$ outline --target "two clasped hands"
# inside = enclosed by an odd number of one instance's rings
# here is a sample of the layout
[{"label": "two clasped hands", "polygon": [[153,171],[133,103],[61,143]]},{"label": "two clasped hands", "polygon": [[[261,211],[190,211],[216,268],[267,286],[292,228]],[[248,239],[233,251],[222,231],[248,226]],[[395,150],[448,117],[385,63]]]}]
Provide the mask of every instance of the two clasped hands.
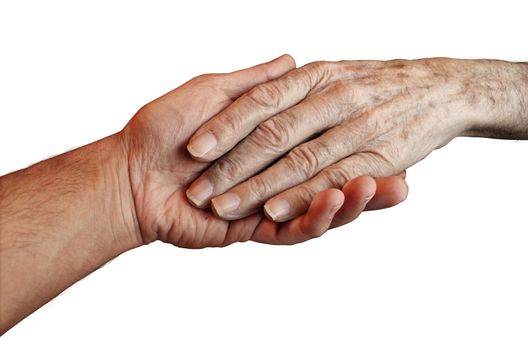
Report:
[{"label": "two clasped hands", "polygon": [[442,58],[414,60],[315,62],[296,69],[293,58],[286,55],[264,64],[227,74],[209,74],[197,77],[142,107],[121,132],[0,178],[0,335],[8,329],[81,278],[123,252],[157,240],[188,248],[222,246],[250,240],[273,244],[295,244],[321,235],[330,228],[351,222],[365,210],[387,208],[403,201],[407,195],[405,170],[457,136],[471,136],[528,139],[528,64],[492,60],[462,60]]},{"label": "two clasped hands", "polygon": [[322,235],[326,230],[353,221],[364,210],[390,207],[406,199],[405,170],[454,138],[463,135],[524,138],[527,133],[526,111],[518,108],[526,96],[527,65],[498,61],[481,60],[427,59],[420,60],[315,62],[296,69],[292,56],[285,55],[265,64],[232,73],[200,76],[142,108],[122,133],[128,153],[132,190],[140,230],[145,243],[158,239],[184,247],[218,246],[248,240],[276,244],[293,244]]}]

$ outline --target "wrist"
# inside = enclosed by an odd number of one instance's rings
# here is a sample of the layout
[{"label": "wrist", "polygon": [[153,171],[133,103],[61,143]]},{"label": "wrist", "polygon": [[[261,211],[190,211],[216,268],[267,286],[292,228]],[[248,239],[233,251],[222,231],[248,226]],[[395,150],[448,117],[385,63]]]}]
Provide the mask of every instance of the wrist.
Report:
[{"label": "wrist", "polygon": [[104,183],[104,189],[108,196],[107,210],[110,229],[116,255],[139,246],[143,244],[136,214],[135,206],[132,194],[130,182],[128,162],[128,157],[120,132],[101,140],[103,148],[108,150],[108,152],[102,152],[101,167],[101,172]]}]

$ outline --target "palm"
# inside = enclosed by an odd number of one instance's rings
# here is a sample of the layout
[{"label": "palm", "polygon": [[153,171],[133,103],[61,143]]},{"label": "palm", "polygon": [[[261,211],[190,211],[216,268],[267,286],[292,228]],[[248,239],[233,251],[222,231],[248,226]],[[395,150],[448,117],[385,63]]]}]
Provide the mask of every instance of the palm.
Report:
[{"label": "palm", "polygon": [[186,150],[187,141],[197,128],[237,98],[227,89],[220,89],[212,83],[213,77],[200,77],[189,82],[166,95],[152,102],[140,110],[127,126],[124,133],[125,141],[129,140],[129,163],[133,193],[138,218],[143,235],[185,247],[202,247],[223,244],[230,223],[216,217],[211,211],[198,209],[189,204],[185,195],[186,188],[209,164],[193,160]]}]

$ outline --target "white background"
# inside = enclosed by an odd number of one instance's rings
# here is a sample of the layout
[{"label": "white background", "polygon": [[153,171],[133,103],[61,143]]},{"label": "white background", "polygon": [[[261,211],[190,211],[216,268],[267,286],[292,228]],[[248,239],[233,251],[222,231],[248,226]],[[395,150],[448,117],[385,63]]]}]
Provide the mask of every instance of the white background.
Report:
[{"label": "white background", "polygon": [[[387,211],[366,213],[349,226],[331,231],[321,239],[293,247],[274,247],[251,243],[234,245],[225,249],[185,250],[158,243],[128,252],[81,281],[0,338],[1,349],[181,348],[278,349],[292,348],[423,349],[528,349],[528,228],[527,216],[528,142],[457,139],[408,171],[410,194],[406,203]],[[165,2],[55,1],[3,1],[0,6],[0,169],[1,175],[111,134],[122,128],[140,106],[198,74],[233,70],[270,59],[283,53],[291,53],[300,65],[314,60],[411,58],[432,56],[479,57],[528,60],[526,10],[520,1],[473,2],[451,1],[332,1],[308,2],[266,1],[261,3],[193,0]]]}]

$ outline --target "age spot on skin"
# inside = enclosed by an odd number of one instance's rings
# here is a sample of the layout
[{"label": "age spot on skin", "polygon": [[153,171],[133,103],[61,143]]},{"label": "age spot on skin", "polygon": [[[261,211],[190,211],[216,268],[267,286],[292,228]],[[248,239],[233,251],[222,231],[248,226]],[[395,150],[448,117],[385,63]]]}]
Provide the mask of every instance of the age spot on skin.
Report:
[{"label": "age spot on skin", "polygon": [[468,92],[466,96],[466,100],[469,106],[474,106],[477,104],[479,99],[478,98],[477,94],[473,92]]},{"label": "age spot on skin", "polygon": [[383,100],[383,98],[381,96],[377,95],[373,95],[371,98],[372,103],[375,105],[376,105],[380,104]]},{"label": "age spot on skin", "polygon": [[398,69],[402,69],[406,67],[406,63],[401,61],[402,60],[396,60],[392,61],[394,62],[391,66],[391,68]]},{"label": "age spot on skin", "polygon": [[488,100],[491,105],[495,105],[496,101],[494,97],[493,96],[489,96],[488,99]]}]

